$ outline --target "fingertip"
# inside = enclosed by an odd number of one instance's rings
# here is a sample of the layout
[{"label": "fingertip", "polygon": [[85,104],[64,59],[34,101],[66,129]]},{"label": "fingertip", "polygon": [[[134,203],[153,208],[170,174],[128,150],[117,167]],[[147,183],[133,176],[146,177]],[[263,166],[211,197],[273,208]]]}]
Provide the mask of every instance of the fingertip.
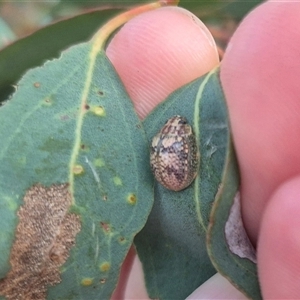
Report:
[{"label": "fingertip", "polygon": [[129,249],[129,250],[123,263],[121,269],[118,283],[116,288],[110,299],[113,300],[118,300],[125,299],[125,293],[128,282],[129,277],[128,274],[132,271],[136,257],[136,253],[133,246]]},{"label": "fingertip", "polygon": [[139,299],[148,300],[149,298],[146,288],[145,283],[142,265],[137,254],[135,252],[135,254],[132,267],[130,274],[127,274],[128,278],[128,280],[127,285],[125,291],[125,299]]},{"label": "fingertip", "polygon": [[166,7],[151,11],[141,14],[124,25],[112,40],[107,49],[107,55],[112,62],[116,69],[129,94],[135,105],[136,110],[140,117],[145,117],[156,105],[167,97],[174,90],[209,71],[218,64],[218,55],[215,43],[210,33],[203,23],[195,16],[190,12],[178,7]]},{"label": "fingertip", "polygon": [[299,233],[300,223],[300,203],[299,199],[300,191],[300,177],[297,177],[283,184],[275,193],[271,198],[264,215],[260,232],[257,251],[258,257],[258,270],[264,299],[300,299],[300,287],[299,283],[300,265],[300,237]]},{"label": "fingertip", "polygon": [[190,295],[185,299],[187,300],[210,299],[210,300],[217,299],[225,299],[246,300],[247,298],[239,291],[226,279],[218,273],[217,273],[205,282],[196,290]]},{"label": "fingertip", "polygon": [[228,105],[232,131],[240,167],[242,184],[241,189],[242,200],[243,218],[251,240],[255,244],[264,208],[274,189],[282,182],[299,173],[300,159],[299,151],[300,143],[299,135],[300,125],[299,113],[300,109],[299,95],[300,91],[299,79],[300,71],[296,63],[299,55],[300,41],[300,32],[297,27],[300,14],[300,2],[273,1],[263,3],[245,18],[236,31],[229,44],[223,59],[221,67],[221,79]]}]

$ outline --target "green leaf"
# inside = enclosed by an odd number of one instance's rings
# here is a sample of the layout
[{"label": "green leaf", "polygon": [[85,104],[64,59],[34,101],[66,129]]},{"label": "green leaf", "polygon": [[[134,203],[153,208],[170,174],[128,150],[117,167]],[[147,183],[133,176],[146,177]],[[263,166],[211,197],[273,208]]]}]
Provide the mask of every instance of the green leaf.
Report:
[{"label": "green leaf", "polygon": [[235,1],[231,3],[228,3],[228,5],[224,7],[221,11],[224,15],[228,15],[238,20],[240,20],[258,5],[264,2],[265,1],[260,0],[256,0],[246,1],[238,0],[240,1]]},{"label": "green leaf", "polygon": [[174,115],[180,115],[185,117],[193,127],[200,150],[200,170],[196,179],[192,185],[183,191],[177,192],[167,190],[159,184],[155,182],[155,197],[154,206],[145,227],[135,238],[136,248],[143,265],[148,293],[151,298],[168,299],[184,299],[200,285],[215,273],[207,254],[205,242],[211,207],[221,182],[226,153],[230,141],[229,136],[226,105],[218,77],[218,71],[214,70],[208,74],[179,89],[172,94],[144,120],[144,124],[149,142],[167,120]]},{"label": "green leaf", "polygon": [[99,0],[96,2],[93,0],[86,0],[73,2],[73,3],[68,0],[61,0],[59,4],[60,5],[75,5],[80,7],[101,6],[103,7],[106,6],[119,8],[120,6],[124,7],[127,6],[128,8],[131,7],[135,6],[139,4],[150,3],[155,1],[143,0],[133,0],[129,1],[113,0]]},{"label": "green leaf", "polygon": [[[21,280],[24,276],[31,293],[36,289],[46,290],[48,299],[109,299],[116,285],[121,265],[136,234],[144,225],[153,203],[152,179],[148,161],[148,148],[145,134],[131,102],[114,69],[103,51],[97,52],[93,43],[89,42],[69,48],[60,58],[47,63],[43,66],[29,71],[18,84],[18,89],[11,99],[0,108],[1,125],[0,130],[1,147],[0,152],[0,272],[0,276],[5,278],[0,281],[0,294],[11,284],[8,279],[18,262],[23,261],[21,257],[26,257],[25,264]],[[63,216],[73,221],[67,226],[61,221],[56,225],[60,212],[66,208],[59,208],[69,196],[71,204]],[[80,225],[74,247],[70,238],[59,238],[63,231],[66,236],[75,228],[77,221]],[[16,234],[17,224],[19,232],[29,231],[28,237],[24,240],[24,234],[19,234],[25,244],[29,239],[30,245],[26,251]],[[21,221],[29,202],[32,207],[32,218]],[[56,279],[52,281],[42,276],[49,271],[47,263],[51,265]],[[8,259],[17,243],[24,252]],[[66,248],[60,248],[60,243],[72,246],[70,252],[62,255]],[[56,229],[51,237],[48,227],[44,228],[44,221]],[[52,219],[48,212],[52,210],[56,217]],[[30,231],[31,225],[35,229],[37,237]],[[25,297],[20,289],[15,285],[16,291]],[[39,234],[46,240],[36,241]],[[40,210],[43,205],[47,206],[44,212]],[[31,210],[25,212],[31,216]],[[41,263],[35,262],[40,258]]]},{"label": "green leaf", "polygon": [[94,32],[111,18],[123,10],[118,9],[97,10],[61,21],[45,27],[28,36],[17,41],[0,51],[0,102],[6,100],[9,95],[14,91],[13,87],[21,77],[27,70],[40,65],[46,60],[58,57],[61,51],[72,45],[85,41],[91,37]]},{"label": "green leaf", "polygon": [[[212,1],[200,0],[196,1],[184,0],[180,0],[179,5],[179,6],[183,7],[192,12],[196,15],[199,16],[205,16],[213,14],[221,8],[227,5],[228,4],[223,1]],[[236,0],[231,0],[234,1],[238,1]]]},{"label": "green leaf", "polygon": [[[133,0],[125,2],[120,0],[99,0],[98,2],[97,0],[97,5],[105,5],[118,6],[122,5],[123,6],[125,5],[129,7],[130,6],[136,5],[138,4],[149,3],[152,1],[146,0]],[[95,5],[95,1],[93,0],[82,0],[84,1],[80,1],[77,5],[83,6],[90,5]],[[60,2],[64,3],[68,3],[68,0],[61,0]]]},{"label": "green leaf", "polygon": [[[228,242],[231,242],[225,234],[225,229],[227,221],[234,203],[234,199],[238,191],[240,183],[238,168],[233,146],[231,145],[227,155],[223,178],[222,182],[211,213],[211,221],[208,232],[208,243],[207,245],[209,254],[216,269],[248,297],[251,299],[257,300],[262,299],[259,286],[256,264],[245,256],[241,257],[241,256],[231,252]],[[242,243],[242,238],[235,235],[235,239],[238,239],[240,248]]]},{"label": "green leaf", "polygon": [[262,0],[251,0],[249,1],[239,0],[221,1],[223,0],[212,1],[200,0],[196,1],[184,0],[180,0],[179,5],[191,11],[196,15],[201,18],[205,19],[215,17],[213,18],[218,18],[222,20],[225,18],[231,17],[240,20],[254,8],[254,7],[263,2]]}]

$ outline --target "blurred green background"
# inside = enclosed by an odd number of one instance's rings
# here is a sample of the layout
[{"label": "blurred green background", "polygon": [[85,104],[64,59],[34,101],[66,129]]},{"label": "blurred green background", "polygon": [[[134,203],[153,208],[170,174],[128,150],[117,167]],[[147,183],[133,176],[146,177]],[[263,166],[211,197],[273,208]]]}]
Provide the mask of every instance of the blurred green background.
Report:
[{"label": "blurred green background", "polygon": [[[0,1],[0,105],[10,97],[23,74],[31,68],[41,65],[47,60],[58,57],[63,50],[75,44],[86,41],[108,20],[121,12],[130,8],[151,1],[139,0],[122,1],[110,0],[75,0],[25,1]],[[182,0],[178,5],[191,11],[204,22],[216,40],[221,58],[230,38],[245,15],[261,2],[261,0],[221,0],[212,1],[206,0]]]},{"label": "blurred green background", "polygon": [[[105,8],[118,8],[125,9],[143,3],[151,1],[132,0],[128,1],[105,0],[90,0],[72,1],[68,0],[38,1],[20,1],[0,1],[0,48],[4,47],[14,40],[25,36],[52,22],[80,14],[85,13],[94,9]],[[191,11],[206,23],[220,45],[224,47],[240,21],[245,15],[262,1],[258,0],[253,0],[249,1],[241,0],[214,1],[194,0],[181,0],[179,5]]]}]

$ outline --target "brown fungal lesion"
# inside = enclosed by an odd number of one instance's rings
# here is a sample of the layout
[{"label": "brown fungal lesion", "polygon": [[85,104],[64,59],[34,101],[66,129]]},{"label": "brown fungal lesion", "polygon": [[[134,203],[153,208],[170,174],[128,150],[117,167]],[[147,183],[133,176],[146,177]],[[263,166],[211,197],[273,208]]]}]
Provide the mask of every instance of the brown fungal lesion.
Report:
[{"label": "brown fungal lesion", "polygon": [[11,252],[10,260],[11,268],[6,277],[0,280],[0,295],[5,296],[7,300],[19,300],[46,299],[47,287],[55,285],[61,281],[59,267],[65,263],[69,255],[71,248],[75,243],[75,238],[81,227],[79,216],[67,212],[71,204],[71,197],[67,184],[53,185],[50,187],[44,187],[38,184],[30,188],[26,193],[24,197],[24,205],[18,210],[19,223],[17,227],[15,240]]}]

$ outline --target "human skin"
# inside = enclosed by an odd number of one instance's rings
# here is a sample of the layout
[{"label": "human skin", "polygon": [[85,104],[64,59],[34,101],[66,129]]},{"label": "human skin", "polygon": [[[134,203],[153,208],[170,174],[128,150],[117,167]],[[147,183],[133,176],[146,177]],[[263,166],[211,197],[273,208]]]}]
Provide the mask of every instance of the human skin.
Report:
[{"label": "human skin", "polygon": [[[262,292],[264,299],[300,299],[300,236],[299,232],[300,224],[300,133],[300,70],[299,65],[300,33],[297,27],[300,19],[300,2],[266,2],[258,7],[245,18],[230,41],[221,64],[221,80],[228,106],[231,126],[241,174],[241,188],[242,214],[246,229],[252,242],[257,247],[258,271]],[[191,13],[179,8],[168,7],[142,14],[129,22],[123,27],[108,46],[107,54],[120,76],[134,103],[139,116],[143,118],[170,93],[181,86],[202,75],[218,64],[217,52],[209,32]],[[125,288],[126,279],[132,265],[128,262],[121,276],[120,288],[113,297],[118,298],[145,299],[146,295],[142,283],[135,284],[135,279],[141,276],[135,267]],[[212,294],[203,294],[203,286],[194,294],[194,298],[218,299],[211,288]],[[237,297],[236,291],[232,289],[232,297]],[[132,250],[128,261],[133,259],[134,254]],[[213,286],[218,287],[219,282],[215,282]]]}]

